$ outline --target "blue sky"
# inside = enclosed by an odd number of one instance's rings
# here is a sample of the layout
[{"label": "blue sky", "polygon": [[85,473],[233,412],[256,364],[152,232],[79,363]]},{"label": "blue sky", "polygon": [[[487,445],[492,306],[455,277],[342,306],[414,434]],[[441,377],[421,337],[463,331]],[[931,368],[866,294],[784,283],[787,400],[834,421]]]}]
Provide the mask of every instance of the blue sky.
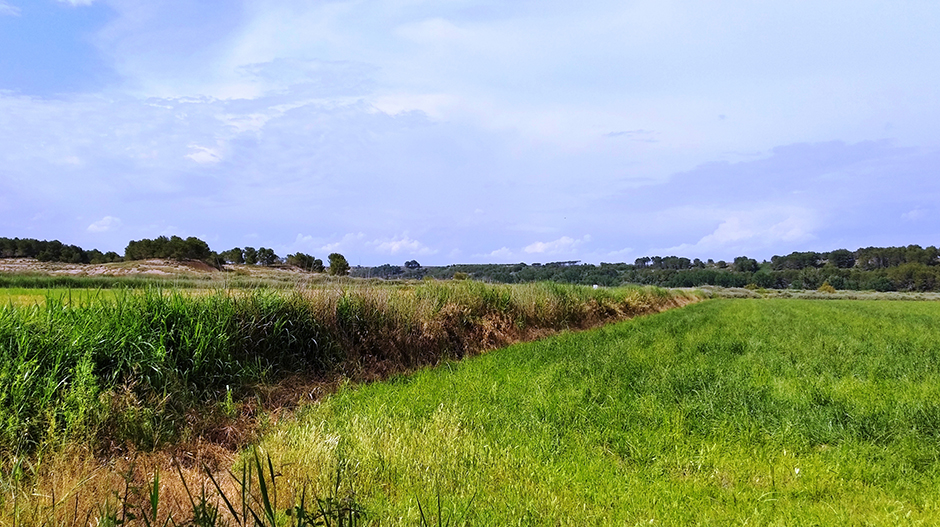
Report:
[{"label": "blue sky", "polygon": [[0,0],[0,235],[49,239],[121,252],[129,240],[162,235],[200,236],[218,251],[237,246],[271,246],[281,255],[300,250],[322,258],[337,250],[355,264],[559,261],[618,262],[653,254],[723,259],[746,255],[760,259],[793,251],[940,243],[940,4],[928,0],[811,2],[543,1],[396,0],[272,1]]}]

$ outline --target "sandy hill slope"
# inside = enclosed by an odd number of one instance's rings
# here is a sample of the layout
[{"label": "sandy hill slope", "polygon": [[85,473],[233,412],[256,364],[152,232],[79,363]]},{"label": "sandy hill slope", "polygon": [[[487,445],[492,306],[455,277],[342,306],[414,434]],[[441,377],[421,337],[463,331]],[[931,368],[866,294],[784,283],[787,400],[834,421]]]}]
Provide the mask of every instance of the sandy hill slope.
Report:
[{"label": "sandy hill slope", "polygon": [[0,273],[24,273],[57,276],[129,276],[138,275],[158,277],[186,277],[201,278],[220,277],[229,273],[259,278],[282,278],[297,277],[308,274],[293,266],[283,266],[269,267],[245,265],[226,265],[222,271],[214,268],[200,261],[180,261],[157,259],[99,264],[75,264],[56,262],[41,262],[34,259],[14,258],[12,259],[0,259]]}]

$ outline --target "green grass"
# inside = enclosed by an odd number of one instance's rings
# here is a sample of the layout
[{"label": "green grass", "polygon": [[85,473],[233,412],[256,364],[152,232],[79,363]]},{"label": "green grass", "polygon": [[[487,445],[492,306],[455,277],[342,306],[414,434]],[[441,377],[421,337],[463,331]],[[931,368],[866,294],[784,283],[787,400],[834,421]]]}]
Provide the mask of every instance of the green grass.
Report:
[{"label": "green grass", "polygon": [[[9,289],[57,290],[70,289],[145,289],[152,288],[175,289],[254,289],[259,288],[282,289],[293,289],[299,285],[314,284],[349,284],[351,279],[344,277],[334,277],[319,273],[310,274],[304,273],[297,274],[266,268],[258,268],[252,273],[241,270],[208,273],[188,272],[183,271],[159,275],[135,274],[114,276],[110,275],[89,276],[85,275],[52,275],[39,272],[26,272],[0,273],[0,288]],[[138,262],[128,262],[115,267],[116,271],[121,266],[134,267]]]},{"label": "green grass", "polygon": [[558,285],[492,286],[476,283],[431,283],[400,287],[377,287],[368,285],[286,290],[220,290],[196,294],[192,290],[92,291],[53,291],[39,304],[0,303],[0,455],[0,469],[16,456],[30,453],[50,443],[129,444],[149,450],[200,434],[199,427],[238,411],[238,399],[250,397],[255,388],[295,374],[316,378],[374,376],[373,371],[401,371],[449,358],[456,358],[539,331],[581,327],[669,306],[679,295],[651,288],[603,290]]},{"label": "green grass", "polygon": [[0,305],[11,305],[17,307],[26,307],[36,305],[44,305],[47,298],[51,297],[57,302],[68,305],[77,304],[88,304],[100,300],[108,300],[113,301],[124,293],[121,289],[72,289],[50,288],[41,289],[27,288],[0,288]]},{"label": "green grass", "polygon": [[880,301],[718,300],[585,332],[565,334],[360,388],[344,389],[267,436],[261,445],[282,469],[284,482],[314,482],[325,493],[332,473],[342,467],[371,523],[420,525],[424,516],[469,525],[928,525],[940,523],[940,304]]}]

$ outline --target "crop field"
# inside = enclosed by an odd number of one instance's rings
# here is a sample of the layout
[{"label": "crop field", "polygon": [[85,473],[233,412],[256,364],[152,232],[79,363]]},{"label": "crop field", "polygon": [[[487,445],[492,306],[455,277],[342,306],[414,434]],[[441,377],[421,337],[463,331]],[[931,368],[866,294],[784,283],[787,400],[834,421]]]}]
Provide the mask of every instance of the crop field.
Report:
[{"label": "crop field", "polygon": [[325,494],[341,473],[341,485],[363,505],[369,524],[568,525],[936,525],[940,517],[940,304],[921,302],[773,300],[715,300],[582,333],[571,333],[513,346],[472,359],[338,393],[262,438],[261,447],[282,470],[281,487],[296,488],[306,481]]}]

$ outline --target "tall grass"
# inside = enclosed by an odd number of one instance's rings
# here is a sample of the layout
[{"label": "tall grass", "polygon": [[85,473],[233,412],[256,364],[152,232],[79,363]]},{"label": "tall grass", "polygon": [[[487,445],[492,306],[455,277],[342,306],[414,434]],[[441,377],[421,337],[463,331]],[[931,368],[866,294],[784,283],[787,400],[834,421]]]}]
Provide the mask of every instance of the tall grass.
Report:
[{"label": "tall grass", "polygon": [[0,288],[43,289],[142,289],[154,288],[171,289],[237,289],[271,288],[280,289],[289,289],[297,286],[299,277],[303,282],[316,283],[332,283],[349,281],[341,277],[331,277],[322,274],[296,275],[289,273],[266,273],[256,276],[236,271],[200,275],[191,273],[187,274],[150,275],[138,274],[119,276],[53,275],[39,273],[0,273]]},{"label": "tall grass", "polygon": [[284,291],[262,290],[221,290],[205,295],[153,289],[68,302],[61,296],[50,295],[43,306],[0,306],[0,453],[28,453],[43,445],[79,441],[149,449],[199,433],[199,417],[206,418],[260,384],[273,382],[290,374],[368,378],[461,356],[549,330],[581,327],[690,301],[690,296],[633,288],[608,291],[558,285],[508,286],[430,283],[407,287],[342,286]]},{"label": "tall grass", "polygon": [[262,444],[288,479],[325,480],[337,462],[357,468],[349,477],[373,524],[421,524],[427,515],[426,505],[442,499],[436,518],[459,518],[466,525],[934,525],[940,517],[940,303],[777,300],[718,300],[591,331],[520,344],[466,361],[336,394],[265,436]]},{"label": "tall grass", "polygon": [[[516,286],[432,282],[386,287],[343,281],[324,286],[286,290],[265,289],[212,291],[146,289],[97,294],[48,293],[43,304],[0,306],[0,510],[0,522],[30,510],[33,517],[67,497],[74,500],[73,521],[77,510],[87,511],[114,487],[117,466],[102,472],[80,447],[98,453],[98,458],[115,464],[135,451],[169,448],[167,456],[156,454],[149,463],[154,470],[181,456],[197,472],[206,440],[230,449],[244,444],[265,418],[263,399],[268,388],[288,378],[369,380],[468,355],[511,342],[534,338],[553,331],[582,328],[696,301],[696,295],[645,288],[602,290],[552,284]],[[134,471],[135,485],[150,476]],[[248,435],[236,429],[250,419]],[[115,510],[98,511],[114,520]]]}]

